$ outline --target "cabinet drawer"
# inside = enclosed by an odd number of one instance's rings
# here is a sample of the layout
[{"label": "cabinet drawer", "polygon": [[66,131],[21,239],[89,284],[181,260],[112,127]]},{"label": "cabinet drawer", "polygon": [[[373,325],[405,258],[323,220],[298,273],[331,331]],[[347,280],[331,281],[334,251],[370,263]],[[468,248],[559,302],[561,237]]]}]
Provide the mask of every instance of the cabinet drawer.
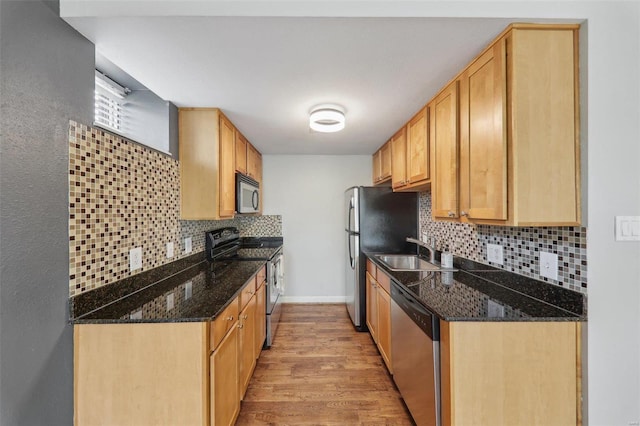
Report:
[{"label": "cabinet drawer", "polygon": [[254,295],[256,291],[256,276],[253,276],[247,283],[243,289],[240,295],[240,310],[244,309],[247,304]]},{"label": "cabinet drawer", "polygon": [[220,343],[229,330],[237,323],[239,314],[239,300],[237,297],[223,311],[219,316],[215,318],[210,328],[210,350],[213,351]]},{"label": "cabinet drawer", "polygon": [[371,260],[367,259],[367,270],[373,279],[377,279],[377,270],[376,266]]},{"label": "cabinet drawer", "polygon": [[377,277],[377,281],[380,286],[385,289],[388,294],[390,294],[390,277],[384,273],[380,273]]},{"label": "cabinet drawer", "polygon": [[259,289],[266,280],[266,265],[257,273],[256,280],[256,289]]}]

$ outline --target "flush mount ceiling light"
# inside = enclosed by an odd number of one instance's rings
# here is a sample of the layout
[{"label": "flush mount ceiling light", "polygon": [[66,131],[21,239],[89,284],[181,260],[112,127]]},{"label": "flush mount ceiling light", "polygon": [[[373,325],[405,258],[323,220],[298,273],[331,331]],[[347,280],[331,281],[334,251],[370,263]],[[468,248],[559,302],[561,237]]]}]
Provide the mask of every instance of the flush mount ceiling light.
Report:
[{"label": "flush mount ceiling light", "polygon": [[345,119],[344,110],[342,107],[335,105],[321,105],[313,108],[310,113],[309,124],[310,128],[315,131],[327,133],[337,132],[345,128]]}]

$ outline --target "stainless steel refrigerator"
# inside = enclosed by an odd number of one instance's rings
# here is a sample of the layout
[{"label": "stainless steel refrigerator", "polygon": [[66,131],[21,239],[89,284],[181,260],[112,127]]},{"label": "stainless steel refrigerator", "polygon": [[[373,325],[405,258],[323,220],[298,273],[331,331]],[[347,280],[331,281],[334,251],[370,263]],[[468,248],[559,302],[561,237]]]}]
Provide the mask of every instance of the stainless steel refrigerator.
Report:
[{"label": "stainless steel refrigerator", "polygon": [[390,187],[360,187],[351,187],[345,191],[345,238],[347,247],[346,282],[346,302],[347,310],[356,329],[360,331],[366,331],[366,291],[365,282],[366,260],[364,253],[407,253],[415,251],[415,246],[405,241],[406,237],[416,238],[418,230],[418,193],[393,193]]}]

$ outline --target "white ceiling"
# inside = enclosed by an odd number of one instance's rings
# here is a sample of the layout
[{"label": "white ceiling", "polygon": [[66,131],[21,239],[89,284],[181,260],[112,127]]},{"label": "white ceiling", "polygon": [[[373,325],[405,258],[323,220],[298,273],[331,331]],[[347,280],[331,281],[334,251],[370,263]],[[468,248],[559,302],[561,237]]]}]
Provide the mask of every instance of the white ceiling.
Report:
[{"label": "white ceiling", "polygon": [[[64,16],[64,0],[61,4],[62,17],[96,45],[96,50],[164,99],[180,106],[221,108],[248,139],[264,154],[371,154],[416,112],[451,78],[514,19],[504,18],[372,18],[176,16],[77,16]],[[308,130],[308,113],[312,106],[323,103],[341,104],[346,110],[346,129],[340,133],[322,134]]]}]

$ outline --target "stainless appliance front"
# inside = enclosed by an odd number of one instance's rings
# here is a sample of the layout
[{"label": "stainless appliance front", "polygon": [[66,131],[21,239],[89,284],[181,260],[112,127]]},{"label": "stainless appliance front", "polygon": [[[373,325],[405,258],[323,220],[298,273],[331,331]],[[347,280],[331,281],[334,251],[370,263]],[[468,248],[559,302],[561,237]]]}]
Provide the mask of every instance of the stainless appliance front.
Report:
[{"label": "stainless appliance front", "polygon": [[236,212],[242,214],[255,213],[259,212],[260,201],[259,184],[258,182],[244,175],[237,173],[236,176]]},{"label": "stainless appliance front", "polygon": [[272,344],[281,315],[281,298],[284,294],[284,256],[281,250],[272,259],[267,262],[267,270],[266,305],[266,339],[264,345],[265,348],[270,348]]},{"label": "stainless appliance front", "polygon": [[361,304],[359,294],[360,282],[359,272],[360,270],[360,254],[358,212],[358,188],[351,188],[345,192],[345,209],[346,213],[345,226],[346,251],[348,255],[345,267],[346,272],[345,277],[346,286],[345,291],[347,310],[355,327],[362,327],[361,320],[361,309],[365,309]]},{"label": "stainless appliance front", "polygon": [[401,288],[392,282],[391,320],[392,360],[393,378],[414,420],[418,426],[440,426],[440,374],[439,325],[437,317],[424,308]]}]

